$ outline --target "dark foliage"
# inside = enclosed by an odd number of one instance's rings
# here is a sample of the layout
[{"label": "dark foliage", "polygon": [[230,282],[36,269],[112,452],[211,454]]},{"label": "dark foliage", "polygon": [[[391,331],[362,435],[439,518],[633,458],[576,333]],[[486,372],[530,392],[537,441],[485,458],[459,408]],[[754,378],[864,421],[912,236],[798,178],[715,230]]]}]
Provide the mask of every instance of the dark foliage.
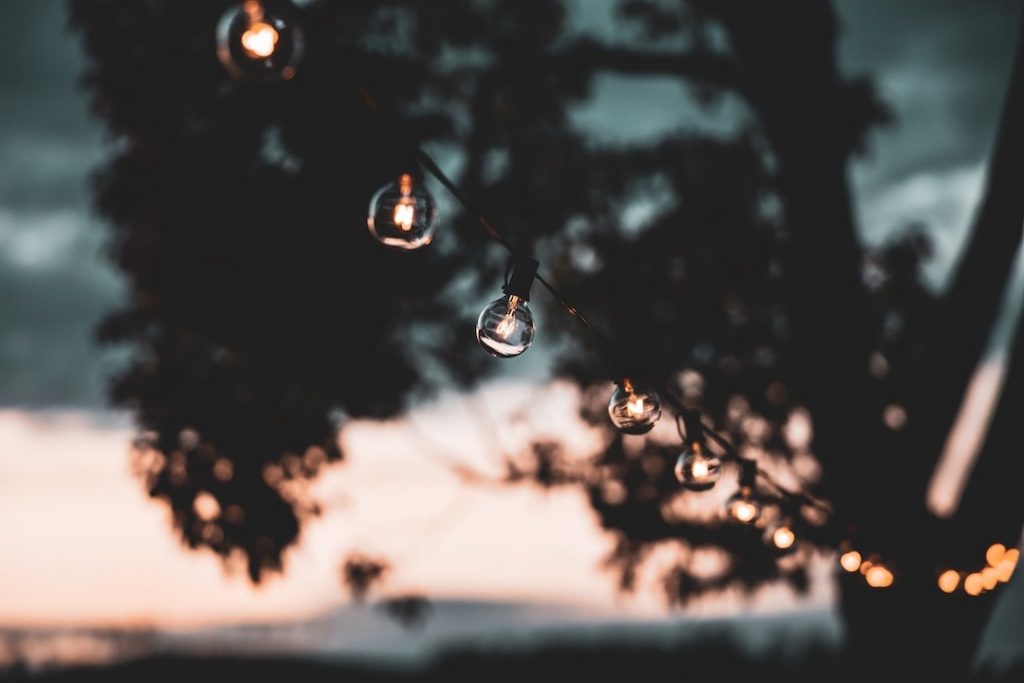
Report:
[{"label": "dark foliage", "polygon": [[[619,371],[677,387],[748,455],[791,475],[813,452],[825,470],[820,482],[800,482],[835,503],[831,520],[795,517],[807,551],[848,537],[897,566],[900,580],[878,607],[905,614],[952,609],[965,634],[946,652],[969,652],[991,601],[951,598],[936,608],[933,571],[939,562],[964,562],[995,540],[1013,541],[1024,519],[1024,504],[998,509],[970,498],[954,520],[938,520],[923,505],[927,483],[987,337],[1020,235],[1023,196],[1010,185],[1024,171],[1024,89],[1018,68],[991,169],[992,182],[951,290],[937,296],[917,278],[928,247],[916,229],[871,254],[859,245],[846,178],[847,164],[889,114],[867,80],[842,76],[835,63],[836,19],[825,1],[693,0],[687,3],[623,1],[615,42],[575,35],[558,0],[323,1],[303,7],[310,51],[293,81],[239,84],[227,78],[213,56],[213,27],[227,2],[183,3],[172,0],[72,0],[73,14],[92,59],[85,79],[118,147],[97,180],[98,207],[114,226],[113,256],[132,281],[132,299],[102,328],[105,341],[131,345],[136,360],[111,388],[115,403],[134,409],[141,428],[153,432],[143,461],[150,493],[169,502],[184,538],[228,557],[243,553],[253,580],[279,565],[310,507],[301,486],[323,463],[338,459],[333,416],[388,417],[442,380],[468,385],[488,371],[486,356],[472,347],[471,322],[456,302],[468,293],[497,287],[504,264],[470,216],[454,215],[431,250],[399,255],[381,249],[364,230],[367,197],[396,171],[395,136],[366,110],[354,87],[360,82],[401,118],[401,130],[439,149],[458,151],[461,185],[522,247],[541,255],[549,274],[609,337]],[[682,552],[663,580],[674,602],[739,581],[750,588],[781,577],[800,590],[807,584],[802,562],[775,557],[755,532],[672,513],[679,494],[664,442],[615,436],[609,429],[606,448],[584,473],[553,443],[536,444],[527,470],[510,465],[510,478],[584,486],[602,524],[622,539],[611,561],[628,589],[643,558],[668,541],[729,551],[730,567],[713,580],[695,575]],[[654,139],[615,143],[586,135],[573,118],[601,76],[679,78],[696,104],[676,129]],[[566,342],[557,371],[590,389],[582,414],[604,425],[602,367],[571,319],[550,314],[543,343]],[[850,626],[878,618],[862,584],[847,585]],[[1004,451],[1014,421],[1002,407],[988,438],[985,454]],[[800,410],[813,419],[813,444],[787,439],[783,426]],[[700,117],[726,117],[726,101],[739,104],[726,133],[700,132]],[[872,643],[889,649],[904,622],[895,618]],[[1019,362],[1011,366],[1006,401],[1023,390]],[[217,506],[197,505],[199,494],[214,496]]]}]

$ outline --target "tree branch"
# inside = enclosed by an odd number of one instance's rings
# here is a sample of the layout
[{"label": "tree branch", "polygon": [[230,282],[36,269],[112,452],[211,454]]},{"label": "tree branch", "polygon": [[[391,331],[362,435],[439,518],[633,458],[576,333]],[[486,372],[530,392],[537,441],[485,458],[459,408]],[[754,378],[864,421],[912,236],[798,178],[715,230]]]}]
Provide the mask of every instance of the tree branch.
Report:
[{"label": "tree branch", "polygon": [[590,72],[605,71],[638,75],[668,75],[680,77],[702,84],[742,91],[744,87],[744,79],[738,63],[731,57],[706,51],[684,53],[633,49],[604,45],[592,40],[581,40],[551,57],[551,67],[556,68],[571,68]]}]

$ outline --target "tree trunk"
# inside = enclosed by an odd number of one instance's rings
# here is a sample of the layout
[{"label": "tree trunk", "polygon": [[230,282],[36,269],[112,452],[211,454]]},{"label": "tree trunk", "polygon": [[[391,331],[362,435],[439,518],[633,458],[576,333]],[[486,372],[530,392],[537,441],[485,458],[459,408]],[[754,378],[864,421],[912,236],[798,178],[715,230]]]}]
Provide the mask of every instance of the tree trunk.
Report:
[{"label": "tree trunk", "polygon": [[870,589],[859,574],[840,577],[840,608],[845,624],[845,645],[843,653],[843,668],[848,681],[878,680],[880,672],[895,668],[914,672],[913,680],[960,681],[968,680],[973,659],[983,628],[1000,593],[990,593],[972,598],[960,590],[953,594],[942,593],[937,587],[933,571],[929,568],[924,571],[898,575],[896,583],[889,589]]}]

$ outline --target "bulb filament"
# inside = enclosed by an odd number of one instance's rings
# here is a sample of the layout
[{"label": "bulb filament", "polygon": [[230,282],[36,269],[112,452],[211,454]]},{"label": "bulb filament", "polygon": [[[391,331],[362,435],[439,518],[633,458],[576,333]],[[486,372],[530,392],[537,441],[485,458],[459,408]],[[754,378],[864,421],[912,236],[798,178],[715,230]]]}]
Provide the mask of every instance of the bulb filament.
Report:
[{"label": "bulb filament", "polygon": [[627,412],[633,417],[642,417],[644,413],[644,397],[631,394],[627,402]]},{"label": "bulb filament", "polygon": [[403,231],[407,232],[411,230],[415,219],[415,212],[414,207],[409,199],[403,198],[400,203],[396,204],[393,217],[395,225],[399,227]]},{"label": "bulb filament", "polygon": [[694,460],[691,470],[692,476],[698,479],[702,479],[708,476],[709,470],[707,463],[702,459]]},{"label": "bulb filament", "polygon": [[776,547],[783,550],[791,547],[795,541],[795,533],[789,528],[784,526],[776,529],[773,535],[773,541]]},{"label": "bulb filament", "polygon": [[734,510],[735,517],[742,522],[749,522],[756,516],[756,508],[750,503],[745,501],[737,504]]},{"label": "bulb filament", "polygon": [[399,188],[402,196],[398,203],[394,206],[393,223],[403,231],[407,232],[411,230],[415,221],[415,199],[412,195],[412,176],[409,174],[402,174],[399,179]]},{"label": "bulb filament", "polygon": [[262,4],[255,0],[249,0],[245,5],[245,10],[247,14],[249,23],[247,28],[241,37],[241,44],[248,57],[255,59],[264,59],[270,57],[274,52],[279,39],[279,33],[272,25],[264,21],[264,14]]},{"label": "bulb filament", "polygon": [[515,314],[519,304],[520,298],[514,295],[509,295],[507,305],[507,310],[503,318],[498,324],[495,329],[495,333],[503,339],[508,339],[516,329],[516,321]]}]

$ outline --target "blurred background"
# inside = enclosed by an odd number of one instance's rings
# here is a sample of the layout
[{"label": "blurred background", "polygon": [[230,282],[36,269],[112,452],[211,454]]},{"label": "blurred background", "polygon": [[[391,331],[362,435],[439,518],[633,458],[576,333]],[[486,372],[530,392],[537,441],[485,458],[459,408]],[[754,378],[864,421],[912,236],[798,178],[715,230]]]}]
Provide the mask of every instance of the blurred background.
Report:
[{"label": "blurred background", "polygon": [[[306,55],[289,82],[235,83],[216,60],[215,27],[228,2],[197,9],[177,2],[47,1],[0,4],[0,293],[0,664],[9,676],[51,676],[71,667],[122,666],[126,676],[170,672],[195,658],[273,658],[312,677],[341,666],[363,671],[487,673],[500,660],[513,672],[570,666],[559,652],[623,651],[612,668],[678,673],[700,648],[804,672],[833,670],[848,640],[836,549],[826,534],[809,541],[796,569],[758,568],[727,559],[749,540],[646,531],[640,514],[619,518],[609,511],[640,486],[631,474],[607,475],[611,455],[680,449],[671,419],[646,437],[613,437],[600,419],[610,386],[583,332],[535,287],[538,342],[521,360],[491,360],[472,340],[476,312],[499,293],[505,262],[443,188],[428,181],[442,209],[432,255],[393,254],[374,242],[364,227],[366,202],[394,164],[348,82],[363,82],[496,220],[540,258],[543,269],[618,341],[647,329],[664,345],[639,341],[642,373],[707,382],[709,416],[729,430],[737,396],[794,371],[791,362],[766,363],[755,380],[732,380],[728,315],[753,318],[794,296],[786,286],[764,295],[758,260],[785,253],[791,210],[777,168],[792,168],[773,144],[771,98],[801,100],[796,91],[733,87],[713,60],[742,54],[754,22],[767,34],[808,15],[807,63],[831,52],[837,73],[861,99],[835,109],[850,112],[851,140],[841,153],[864,281],[903,282],[890,296],[911,310],[901,321],[937,319],[979,212],[1013,69],[1023,5],[1016,1],[893,3],[877,0],[808,1],[778,17],[742,19],[746,4],[561,0],[531,4],[468,2],[410,9],[403,3],[303,3],[293,16],[307,27]],[[936,520],[956,510],[1008,372],[1024,277],[1016,255],[996,297],[974,294],[998,308],[948,425],[914,504]],[[972,666],[996,678],[1024,663],[1024,591],[1019,576],[987,598]],[[843,506],[821,448],[807,436],[759,445],[778,472]],[[745,409],[781,436],[814,388],[795,380],[785,402],[762,410],[748,396]],[[651,254],[692,252],[662,237],[701,222],[718,236],[691,247],[708,258],[673,266]],[[686,314],[664,316],[645,265],[686,271],[672,287]],[[908,416],[892,398],[878,427],[897,431]],[[574,44],[579,51],[543,73],[544,55]],[[658,60],[697,51],[694,74]],[[908,275],[882,273],[900,268],[899,239],[914,253]],[[961,531],[929,526],[920,536],[958,538]],[[864,458],[899,459],[902,441]],[[798,358],[807,344],[756,357]],[[686,502],[680,515],[691,521],[711,514]],[[883,527],[872,510],[856,532]],[[735,290],[701,269],[743,280]],[[653,71],[628,59],[643,50]],[[803,40],[780,29],[779,45]],[[658,489],[661,511],[674,494]],[[956,320],[936,328],[956,335]],[[880,530],[878,548],[894,547]]]}]

